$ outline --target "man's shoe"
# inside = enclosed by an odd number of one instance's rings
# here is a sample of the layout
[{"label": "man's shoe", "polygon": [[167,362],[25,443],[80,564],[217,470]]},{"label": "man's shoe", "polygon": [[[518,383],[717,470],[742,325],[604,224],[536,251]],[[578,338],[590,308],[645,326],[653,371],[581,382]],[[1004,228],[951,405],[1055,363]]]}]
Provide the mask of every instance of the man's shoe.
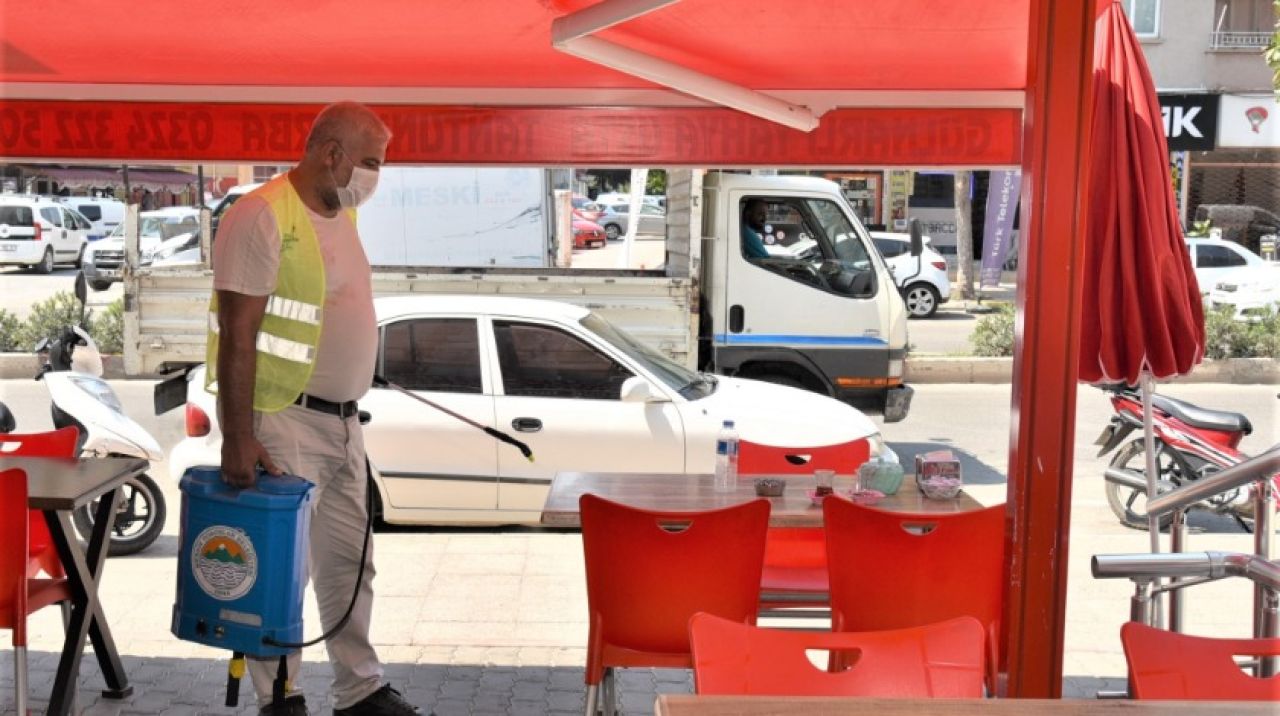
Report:
[{"label": "man's shoe", "polygon": [[260,708],[259,713],[260,716],[309,716],[304,697],[301,695],[295,695],[285,698],[283,703],[278,706],[274,704],[269,704]]},{"label": "man's shoe", "polygon": [[382,687],[361,701],[347,708],[334,710],[334,716],[418,716],[422,713],[420,709],[407,702],[400,693],[388,684],[384,684]]}]

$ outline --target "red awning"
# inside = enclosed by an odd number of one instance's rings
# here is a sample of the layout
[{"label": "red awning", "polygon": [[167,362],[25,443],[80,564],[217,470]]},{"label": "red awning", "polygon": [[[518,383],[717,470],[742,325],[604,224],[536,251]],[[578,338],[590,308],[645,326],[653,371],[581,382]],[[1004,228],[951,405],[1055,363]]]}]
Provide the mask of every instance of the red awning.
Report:
[{"label": "red awning", "polygon": [[[591,0],[480,0],[464,3],[387,0],[359,5],[295,0],[221,2],[216,9],[152,0],[117,5],[118,13],[94,0],[68,0],[59,3],[5,4],[1,10],[0,78],[8,101],[0,111],[0,142],[6,157],[258,161],[293,160],[312,108],[296,107],[344,98],[365,101],[402,126],[389,154],[392,161],[479,163],[756,166],[881,164],[1007,166],[1020,162],[1022,91],[1026,84],[1029,10],[1026,0],[906,0],[848,3],[755,0],[675,2],[598,31],[592,37],[748,92],[811,110],[820,119],[817,131],[802,133],[654,83],[557,50],[552,43],[553,21],[592,4]],[[156,28],[199,28],[199,32],[158,32]],[[623,6],[653,6],[649,0],[628,0]]]}]

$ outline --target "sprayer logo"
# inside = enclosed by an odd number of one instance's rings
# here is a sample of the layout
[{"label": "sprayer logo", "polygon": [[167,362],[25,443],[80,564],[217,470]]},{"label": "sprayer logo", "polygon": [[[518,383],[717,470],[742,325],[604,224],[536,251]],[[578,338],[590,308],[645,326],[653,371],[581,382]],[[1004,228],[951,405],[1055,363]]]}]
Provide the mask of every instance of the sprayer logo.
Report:
[{"label": "sprayer logo", "polygon": [[193,573],[197,582],[206,593],[218,600],[229,601],[242,597],[251,589],[256,579],[258,567],[256,553],[251,542],[243,531],[226,526],[216,525],[207,528],[198,535],[193,543],[191,555]]}]

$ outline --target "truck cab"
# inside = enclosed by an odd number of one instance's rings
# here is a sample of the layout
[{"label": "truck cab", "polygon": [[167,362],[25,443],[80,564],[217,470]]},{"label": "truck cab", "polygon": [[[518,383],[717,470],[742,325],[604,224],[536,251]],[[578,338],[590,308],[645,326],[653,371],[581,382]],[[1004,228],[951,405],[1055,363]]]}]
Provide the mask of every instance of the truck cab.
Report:
[{"label": "truck cab", "polygon": [[[902,383],[907,346],[907,312],[892,276],[854,212],[833,181],[811,177],[760,176],[709,172],[703,186],[701,293],[699,367],[717,372],[801,387],[854,403],[883,400],[886,422],[901,420],[908,413],[912,391]],[[756,239],[765,246],[763,254],[751,245]],[[748,219],[749,208],[758,216],[754,221]],[[758,219],[763,204],[763,223]]]}]

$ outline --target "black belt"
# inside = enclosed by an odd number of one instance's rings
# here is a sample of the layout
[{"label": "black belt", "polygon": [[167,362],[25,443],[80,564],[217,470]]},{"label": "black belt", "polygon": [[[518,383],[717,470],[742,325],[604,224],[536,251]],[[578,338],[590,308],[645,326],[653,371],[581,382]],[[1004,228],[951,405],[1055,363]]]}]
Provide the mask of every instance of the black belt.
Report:
[{"label": "black belt", "polygon": [[339,403],[326,400],[303,393],[293,403],[306,408],[345,418],[357,415],[358,405],[356,400]]}]

